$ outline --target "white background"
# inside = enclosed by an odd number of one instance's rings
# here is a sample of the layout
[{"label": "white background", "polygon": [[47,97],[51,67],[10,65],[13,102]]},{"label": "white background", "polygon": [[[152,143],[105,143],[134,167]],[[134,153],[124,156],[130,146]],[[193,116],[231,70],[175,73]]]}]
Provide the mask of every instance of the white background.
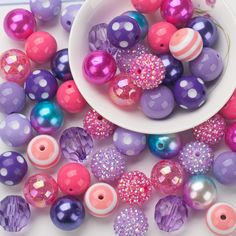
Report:
[{"label": "white background", "polygon": [[[40,236],[44,235],[61,236],[69,235],[70,236],[95,236],[99,235],[106,236],[110,236],[114,235],[113,228],[113,222],[115,214],[105,219],[94,218],[87,214],[85,221],[80,228],[72,232],[64,232],[56,228],[51,222],[49,215],[49,209],[32,209],[32,216],[30,225],[17,235],[26,236]],[[172,234],[178,236],[213,236],[209,232],[205,224],[205,212],[189,211],[189,218],[187,223],[179,232]],[[132,161],[128,161],[128,170],[141,170],[149,176],[153,165],[157,162],[157,159],[146,150],[141,156]],[[153,217],[155,204],[161,196],[154,192],[151,199],[143,208],[149,220],[149,230],[146,236],[164,236],[169,234],[159,231]],[[45,25],[39,25],[39,29],[51,32],[57,38],[59,49],[64,48],[68,46],[68,35],[62,28],[59,23],[55,21]],[[23,49],[23,43],[17,43],[10,40],[4,34],[2,25],[4,15],[14,6],[5,7],[0,5],[0,37],[1,41],[0,46],[0,53],[6,50],[13,48]],[[225,201],[235,205],[236,206],[236,187],[227,187],[217,184],[218,192],[218,201]],[[22,195],[22,190],[23,186],[21,183],[19,186],[13,187],[0,186],[0,199],[1,199],[10,194],[18,194]],[[83,114],[80,114],[72,116],[67,115],[64,128],[72,126],[81,126]],[[236,0],[228,0],[229,5],[236,15]],[[191,141],[191,133],[187,132],[182,135],[184,141]],[[56,178],[56,173],[62,162],[60,162],[58,166],[46,173],[53,174]],[[27,176],[29,176],[40,171],[31,166]],[[216,154],[228,149],[222,144],[216,150]],[[0,148],[1,152],[11,150],[0,142]],[[11,235],[0,228],[0,236],[4,236]],[[105,143],[99,143],[96,148],[109,144],[112,141],[110,140]],[[28,110],[24,111],[25,114],[29,114],[29,106]],[[17,5],[27,8],[27,5]],[[24,149],[18,150],[24,154]],[[120,204],[119,209],[125,206]],[[1,120],[3,117],[1,114]]]}]

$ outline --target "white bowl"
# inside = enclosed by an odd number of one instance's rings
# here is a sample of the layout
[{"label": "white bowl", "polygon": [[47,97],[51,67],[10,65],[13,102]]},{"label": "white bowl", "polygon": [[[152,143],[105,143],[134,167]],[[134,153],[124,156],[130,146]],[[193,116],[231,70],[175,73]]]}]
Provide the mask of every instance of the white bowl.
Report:
[{"label": "white bowl", "polygon": [[[164,134],[180,132],[196,126],[210,118],[220,110],[231,96],[236,86],[236,68],[235,64],[236,60],[236,44],[232,42],[236,41],[236,24],[234,16],[224,0],[218,0],[213,8],[207,5],[205,0],[193,0],[195,7],[206,11],[220,23],[225,31],[219,30],[220,34],[220,39],[216,48],[224,58],[225,70],[220,79],[209,90],[208,95],[208,100],[202,108],[192,112],[179,109],[171,116],[164,120],[153,120],[148,118],[139,110],[130,112],[121,109],[113,104],[107,95],[106,90],[103,86],[99,86],[93,85],[83,78],[82,65],[84,57],[89,53],[88,42],[88,33],[91,27],[96,24],[105,22],[109,23],[110,20],[116,16],[121,14],[126,11],[133,9],[130,0],[87,0],[79,12],[75,20],[71,31],[69,45],[69,54],[72,73],[75,81],[80,91],[89,104],[100,114],[115,124],[124,128],[138,132],[150,134]],[[227,54],[229,43],[228,45],[227,36],[231,42],[228,56]],[[158,14],[149,16],[156,20],[159,19]]]}]

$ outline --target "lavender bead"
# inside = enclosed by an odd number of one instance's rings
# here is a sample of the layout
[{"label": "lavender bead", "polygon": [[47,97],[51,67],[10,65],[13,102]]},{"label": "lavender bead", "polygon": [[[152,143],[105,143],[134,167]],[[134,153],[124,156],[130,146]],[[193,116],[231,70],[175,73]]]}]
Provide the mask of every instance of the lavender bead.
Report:
[{"label": "lavender bead", "polygon": [[182,198],[175,196],[168,196],[159,200],[155,207],[155,212],[154,217],[157,224],[160,229],[161,230],[167,232],[173,232],[178,230],[183,226],[187,219],[188,215],[188,210]]},{"label": "lavender bead", "polygon": [[7,114],[21,112],[25,106],[26,98],[25,93],[23,88],[17,84],[12,82],[5,82],[0,85],[0,112]]}]

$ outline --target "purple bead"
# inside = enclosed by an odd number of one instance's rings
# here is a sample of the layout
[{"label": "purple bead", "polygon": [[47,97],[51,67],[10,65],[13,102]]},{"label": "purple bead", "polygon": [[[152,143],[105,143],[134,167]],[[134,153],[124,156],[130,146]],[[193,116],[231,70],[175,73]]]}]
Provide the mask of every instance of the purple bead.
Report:
[{"label": "purple bead", "polygon": [[134,45],[140,41],[141,37],[141,29],[139,26],[138,22],[134,19],[126,15],[122,15],[116,17],[108,24],[107,31],[108,38],[112,45],[113,45],[118,48],[124,49],[128,49],[133,47]]},{"label": "purple bead", "polygon": [[5,231],[12,232],[17,232],[21,231],[24,227],[28,225],[30,220],[31,214],[30,208],[28,203],[20,196],[16,196],[12,195],[4,198],[0,203],[0,224],[4,229]]},{"label": "purple bead", "polygon": [[203,49],[200,55],[194,60],[189,63],[190,70],[193,75],[197,77],[199,77],[206,82],[209,82],[218,79],[222,72],[224,68],[224,64],[222,59],[218,52],[216,50],[209,48],[203,48]]},{"label": "purple bead", "polygon": [[172,91],[167,87],[162,85],[157,88],[152,90],[144,90],[144,91],[141,97],[140,103],[141,109],[146,116],[153,119],[163,119],[169,116],[173,111],[175,106],[174,97]]},{"label": "purple bead", "polygon": [[63,132],[60,138],[60,144],[62,155],[67,159],[73,162],[84,164],[87,164],[89,160],[90,155],[93,149],[93,141],[91,137],[83,128],[77,127],[72,127],[63,131]]},{"label": "purple bead", "polygon": [[235,184],[236,182],[236,153],[231,151],[227,151],[229,152],[224,152],[219,155],[214,161],[213,168],[213,174],[216,180],[223,184],[227,184],[225,185],[231,184]]},{"label": "purple bead", "polygon": [[193,110],[197,109],[203,105],[206,101],[207,97],[206,90],[204,83],[201,79],[194,76],[184,76],[186,77],[182,77],[176,82],[173,90],[175,98],[176,101],[181,108],[189,110]]},{"label": "purple bead", "polygon": [[0,135],[3,142],[7,145],[11,147],[18,147],[26,145],[31,140],[32,136],[32,128],[30,122],[24,115],[16,113],[9,115],[3,119],[0,123]]},{"label": "purple bead", "polygon": [[28,97],[32,100],[40,101],[52,99],[56,94],[58,87],[57,81],[56,79],[49,71],[40,69],[41,70],[36,70],[31,73],[28,77],[25,83],[25,91]]},{"label": "purple bead", "polygon": [[0,112],[7,114],[16,113],[21,112],[25,106],[26,98],[25,93],[23,88],[17,84],[12,82],[5,82],[0,85]]},{"label": "purple bead", "polygon": [[179,230],[184,224],[187,220],[188,216],[188,210],[185,203],[184,203],[183,199],[177,196],[168,196],[159,200],[155,207],[155,212],[154,217],[157,224],[160,229],[161,230],[167,232],[173,232]]}]

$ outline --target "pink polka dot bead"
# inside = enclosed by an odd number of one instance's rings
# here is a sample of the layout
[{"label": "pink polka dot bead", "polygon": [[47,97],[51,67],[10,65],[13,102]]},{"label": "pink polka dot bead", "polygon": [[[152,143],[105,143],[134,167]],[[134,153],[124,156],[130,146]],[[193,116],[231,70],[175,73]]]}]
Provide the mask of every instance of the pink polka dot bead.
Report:
[{"label": "pink polka dot bead", "polygon": [[39,135],[32,139],[28,145],[27,150],[27,154],[30,161],[34,166],[40,169],[46,169],[50,168],[54,166],[59,162],[60,158],[60,150],[59,145],[56,140],[52,137],[48,135]]},{"label": "pink polka dot bead", "polygon": [[138,11],[144,13],[150,13],[154,12],[159,9],[161,4],[161,0],[131,0],[131,1],[133,5],[136,9]]},{"label": "pink polka dot bead", "polygon": [[109,216],[116,208],[118,201],[117,193],[116,192],[114,188],[108,184],[104,183],[97,183],[91,186],[90,186],[88,190],[86,191],[84,201],[85,201],[85,205],[88,210],[90,214],[96,217],[100,217],[103,218]]}]

